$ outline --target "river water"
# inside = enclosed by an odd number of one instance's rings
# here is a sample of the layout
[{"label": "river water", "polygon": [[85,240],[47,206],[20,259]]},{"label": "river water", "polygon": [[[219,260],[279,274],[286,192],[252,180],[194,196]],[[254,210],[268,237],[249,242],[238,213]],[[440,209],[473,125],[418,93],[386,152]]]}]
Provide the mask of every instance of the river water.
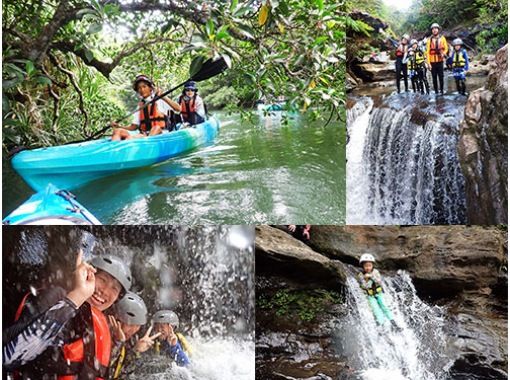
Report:
[{"label": "river water", "polygon": [[[342,122],[332,122],[328,125],[323,121],[310,122],[304,117],[293,117],[287,125],[283,123],[277,113],[268,117],[255,116],[255,123],[243,122],[238,114],[215,113],[224,125],[215,143],[158,165],[98,180],[73,191],[79,201],[104,224],[219,224],[248,223],[343,224],[345,219],[345,129]],[[32,192],[19,176],[13,172],[9,164],[4,164],[3,201],[4,217],[23,202]]]}]

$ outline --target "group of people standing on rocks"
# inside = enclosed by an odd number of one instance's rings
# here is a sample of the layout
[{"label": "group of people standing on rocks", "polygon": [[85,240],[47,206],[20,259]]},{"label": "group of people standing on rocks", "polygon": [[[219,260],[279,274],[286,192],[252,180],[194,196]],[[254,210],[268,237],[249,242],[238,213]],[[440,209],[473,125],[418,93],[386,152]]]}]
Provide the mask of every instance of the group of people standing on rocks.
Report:
[{"label": "group of people standing on rocks", "polygon": [[430,70],[435,94],[440,95],[444,95],[444,66],[452,70],[456,85],[459,94],[466,95],[466,73],[469,68],[469,61],[467,53],[463,46],[463,42],[460,38],[456,38],[452,41],[453,49],[448,43],[444,35],[440,34],[441,28],[439,24],[433,23],[431,26],[431,36],[420,41],[410,38],[409,34],[404,34],[396,47],[396,63],[395,61],[397,93],[401,93],[401,80],[403,79],[406,92],[409,92],[408,77],[411,81],[413,92],[418,92],[424,94],[430,94],[430,87],[427,78],[427,70]]}]

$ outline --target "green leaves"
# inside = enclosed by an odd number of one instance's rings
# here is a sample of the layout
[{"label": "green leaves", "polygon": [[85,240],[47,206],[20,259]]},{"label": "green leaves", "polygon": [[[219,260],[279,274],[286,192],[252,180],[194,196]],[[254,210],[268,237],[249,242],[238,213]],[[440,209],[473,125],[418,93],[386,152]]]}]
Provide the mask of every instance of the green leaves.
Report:
[{"label": "green leaves", "polygon": [[199,55],[194,58],[193,59],[190,65],[189,73],[189,77],[193,77],[194,75],[198,73],[198,72],[201,68],[203,63],[206,59],[207,58],[201,55]]},{"label": "green leaves", "polygon": [[103,25],[99,23],[92,23],[87,30],[87,34],[93,34],[97,33],[101,31],[103,27]]}]

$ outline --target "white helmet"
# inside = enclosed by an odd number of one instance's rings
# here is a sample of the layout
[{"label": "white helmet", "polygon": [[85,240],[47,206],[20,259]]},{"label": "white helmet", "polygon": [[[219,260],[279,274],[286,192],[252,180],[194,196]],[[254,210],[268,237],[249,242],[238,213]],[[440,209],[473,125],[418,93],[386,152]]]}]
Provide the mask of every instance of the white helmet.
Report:
[{"label": "white helmet", "polygon": [[431,29],[436,28],[441,29],[440,25],[437,23],[433,23],[430,28]]},{"label": "white helmet", "polygon": [[453,44],[454,46],[459,45],[463,45],[463,43],[462,39],[458,38],[457,38],[453,40]]},{"label": "white helmet", "polygon": [[416,39],[412,39],[410,42],[410,44],[411,46],[415,44],[418,44],[418,41]]},{"label": "white helmet", "polygon": [[410,38],[409,34],[403,34],[402,39],[410,40],[408,39]]},{"label": "white helmet", "polygon": [[375,263],[375,259],[373,255],[368,253],[366,253],[361,255],[359,262],[361,264],[365,262],[370,262]]}]

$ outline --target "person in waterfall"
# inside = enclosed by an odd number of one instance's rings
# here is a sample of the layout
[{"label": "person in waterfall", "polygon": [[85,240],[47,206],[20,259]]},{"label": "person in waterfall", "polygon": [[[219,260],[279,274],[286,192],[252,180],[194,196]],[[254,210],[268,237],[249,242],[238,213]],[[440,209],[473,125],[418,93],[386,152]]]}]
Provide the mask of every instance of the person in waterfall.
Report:
[{"label": "person in waterfall", "polygon": [[440,25],[434,22],[431,26],[431,31],[432,35],[427,39],[426,48],[426,52],[427,66],[431,71],[434,90],[436,95],[444,95],[444,63],[448,56],[449,47],[445,37],[440,34]]},{"label": "person in waterfall", "polygon": [[113,338],[113,343],[110,365],[110,375],[113,380],[124,378],[133,373],[142,363],[144,359],[141,354],[147,351],[154,346],[156,340],[162,333],[157,333],[151,336],[152,327],[149,327],[140,339],[136,333],[147,323],[147,308],[142,298],[133,292],[127,292],[125,296],[121,299],[113,306],[111,314],[108,316]]},{"label": "person in waterfall", "polygon": [[453,45],[454,49],[451,56],[447,59],[447,65],[452,68],[453,74],[456,84],[457,90],[459,94],[466,95],[466,74],[469,69],[469,59],[466,51],[463,47],[463,41],[459,38],[453,39]]},{"label": "person in waterfall", "polygon": [[180,323],[177,314],[170,310],[159,310],[152,318],[155,332],[160,333],[159,340],[155,347],[157,353],[163,353],[176,362],[178,366],[185,367],[191,364],[189,357],[192,353],[191,346],[181,332],[177,332]]},{"label": "person in waterfall", "polygon": [[427,71],[425,61],[425,54],[422,47],[416,39],[412,39],[410,43],[409,56],[409,75],[411,80],[412,86],[414,92],[419,92],[423,94],[429,94],[429,86],[426,75]]},{"label": "person in waterfall", "polygon": [[365,292],[367,296],[367,299],[372,310],[378,325],[384,325],[388,320],[394,329],[399,330],[400,329],[394,320],[391,312],[385,304],[383,296],[382,277],[379,271],[374,268],[375,260],[374,256],[370,253],[364,253],[361,257],[359,261],[362,270],[358,275],[360,286]]},{"label": "person in waterfall", "polygon": [[409,36],[408,34],[404,34],[399,44],[397,45],[395,54],[396,56],[395,66],[396,72],[396,78],[397,92],[400,93],[401,91],[401,79],[405,80],[404,81],[405,91],[408,92],[408,80],[407,61]]},{"label": "person in waterfall", "polygon": [[23,379],[56,379],[64,378],[97,379],[107,379],[110,359],[111,337],[107,319],[103,312],[112,306],[131,287],[131,272],[125,262],[118,257],[110,255],[97,256],[88,263],[83,260],[83,254],[80,250],[76,260],[76,268],[73,275],[73,288],[69,291],[59,286],[52,286],[43,290],[28,293],[20,303],[15,318],[16,322],[5,330],[3,336],[3,369]]},{"label": "person in waterfall", "polygon": [[[135,138],[139,138],[161,134],[169,124],[169,119],[172,112],[180,113],[181,107],[178,103],[168,97],[161,98],[151,103],[155,97],[161,95],[161,90],[155,87],[154,83],[148,76],[141,74],[136,77],[133,84],[133,90],[136,91],[140,99],[139,105],[140,110],[134,114],[133,120],[131,124],[127,126],[121,126],[114,121],[110,125],[115,128],[111,139],[112,141],[127,140]],[[131,131],[137,131],[140,133],[134,134],[128,133]]]}]

